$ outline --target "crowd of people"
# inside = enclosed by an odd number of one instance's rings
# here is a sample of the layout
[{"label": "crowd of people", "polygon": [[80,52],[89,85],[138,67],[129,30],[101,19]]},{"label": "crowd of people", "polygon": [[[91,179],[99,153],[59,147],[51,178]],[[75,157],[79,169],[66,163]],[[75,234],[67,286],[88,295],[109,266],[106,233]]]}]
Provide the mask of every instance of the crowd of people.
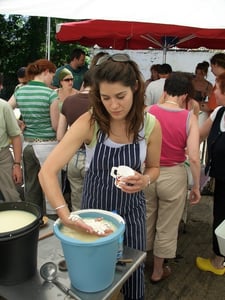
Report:
[{"label": "crowd of people", "polygon": [[[24,183],[24,200],[32,202],[39,206],[42,214],[54,218],[59,217],[64,225],[97,235],[97,233],[80,218],[71,219],[70,214],[73,210],[94,208],[115,211],[124,218],[126,225],[123,245],[143,251],[153,251],[153,270],[150,281],[156,283],[170,276],[172,271],[166,263],[167,259],[176,257],[178,231],[188,194],[191,205],[197,204],[201,198],[200,175],[200,142],[207,140],[208,151],[206,169],[207,174],[215,180],[213,218],[213,254],[211,258],[197,257],[196,264],[199,269],[221,275],[225,274],[224,257],[220,251],[214,230],[225,218],[223,199],[224,195],[225,169],[224,149],[225,115],[225,53],[214,54],[209,63],[204,61],[196,66],[194,74],[183,72],[175,72],[169,64],[159,64],[150,66],[151,77],[145,81],[137,63],[126,54],[120,53],[110,55],[106,52],[100,52],[93,58],[89,69],[85,64],[85,51],[76,48],[71,54],[69,64],[57,68],[54,63],[46,59],[39,59],[20,69],[17,78],[22,78],[9,101],[0,100],[0,190],[5,201],[22,201],[16,185]],[[144,300],[144,264],[141,264],[123,286],[122,291],[125,300]],[[112,166],[127,165],[135,171],[134,175],[123,178],[123,184],[118,188],[110,174]],[[189,192],[185,162],[188,158],[193,182]],[[207,79],[209,65],[216,77],[214,86]],[[64,194],[65,184],[69,184],[70,198],[66,200]],[[206,120],[200,124],[199,118],[201,111],[207,114]],[[13,109],[20,109],[20,120],[16,120]],[[4,84],[0,76],[0,88]],[[104,236],[111,233],[104,231]]]}]

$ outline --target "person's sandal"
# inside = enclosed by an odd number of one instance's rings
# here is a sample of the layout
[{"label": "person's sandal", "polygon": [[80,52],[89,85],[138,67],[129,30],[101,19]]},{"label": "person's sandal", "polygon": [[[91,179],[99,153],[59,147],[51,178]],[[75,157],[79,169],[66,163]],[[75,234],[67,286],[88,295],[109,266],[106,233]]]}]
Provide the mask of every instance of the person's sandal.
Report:
[{"label": "person's sandal", "polygon": [[171,270],[169,266],[164,266],[163,268],[163,272],[161,278],[160,278],[156,280],[155,280],[151,278],[150,277],[150,281],[152,284],[156,284],[164,280],[170,276],[171,274]]},{"label": "person's sandal", "polygon": [[214,273],[216,275],[224,275],[225,273],[225,267],[221,268],[222,269],[218,268],[217,268],[213,266],[211,261],[210,259],[206,259],[201,257],[197,257],[196,260],[196,264],[199,269],[203,271],[206,271]]}]

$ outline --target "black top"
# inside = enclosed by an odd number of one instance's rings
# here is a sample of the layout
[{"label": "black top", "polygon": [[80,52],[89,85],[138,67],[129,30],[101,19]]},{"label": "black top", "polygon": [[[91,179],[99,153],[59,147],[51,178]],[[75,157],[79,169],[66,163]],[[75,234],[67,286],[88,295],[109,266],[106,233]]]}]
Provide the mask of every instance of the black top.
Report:
[{"label": "black top", "polygon": [[221,132],[220,127],[221,119],[225,110],[225,107],[221,107],[218,111],[207,140],[208,161],[207,163],[206,170],[206,174],[209,170],[209,176],[212,177],[216,178],[220,180],[225,181],[225,132]]}]

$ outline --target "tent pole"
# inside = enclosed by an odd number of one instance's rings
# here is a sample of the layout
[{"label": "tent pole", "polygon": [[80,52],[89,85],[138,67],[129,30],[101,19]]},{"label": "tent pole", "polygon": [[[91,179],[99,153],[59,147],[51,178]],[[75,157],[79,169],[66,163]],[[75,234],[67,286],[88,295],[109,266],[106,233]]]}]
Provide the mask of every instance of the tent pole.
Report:
[{"label": "tent pole", "polygon": [[46,57],[49,61],[50,59],[50,50],[51,34],[51,19],[49,16],[47,19],[47,27],[46,42]]},{"label": "tent pole", "polygon": [[163,46],[163,63],[166,63],[166,56],[167,52],[166,54],[167,50],[167,47],[165,46]]}]

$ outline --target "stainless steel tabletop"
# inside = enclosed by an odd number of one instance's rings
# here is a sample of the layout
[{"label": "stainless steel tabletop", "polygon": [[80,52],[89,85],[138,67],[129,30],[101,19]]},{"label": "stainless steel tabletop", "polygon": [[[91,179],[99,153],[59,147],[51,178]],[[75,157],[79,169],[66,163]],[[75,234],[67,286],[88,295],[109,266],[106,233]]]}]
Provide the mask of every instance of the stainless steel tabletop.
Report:
[{"label": "stainless steel tabletop", "polygon": [[[73,299],[67,296],[53,284],[45,282],[40,276],[39,272],[41,265],[49,261],[51,261],[57,264],[64,259],[63,251],[61,246],[61,242],[53,235],[38,241],[38,250],[37,271],[34,277],[21,284],[10,286],[4,286],[0,285],[0,300],[4,299],[11,300],[40,300]],[[147,254],[144,252],[126,247],[124,247],[124,253],[123,258],[128,258],[134,261],[123,266],[117,266],[113,283],[105,290],[95,293],[84,293],[72,287],[68,276],[68,272],[64,272],[58,271],[57,279],[67,287],[71,289],[76,296],[76,299],[81,300],[91,299],[92,300],[101,300],[109,299],[113,294],[129,277],[138,267],[144,260]],[[50,220],[46,226],[40,229],[39,237],[52,231],[53,224],[54,222]]]}]

